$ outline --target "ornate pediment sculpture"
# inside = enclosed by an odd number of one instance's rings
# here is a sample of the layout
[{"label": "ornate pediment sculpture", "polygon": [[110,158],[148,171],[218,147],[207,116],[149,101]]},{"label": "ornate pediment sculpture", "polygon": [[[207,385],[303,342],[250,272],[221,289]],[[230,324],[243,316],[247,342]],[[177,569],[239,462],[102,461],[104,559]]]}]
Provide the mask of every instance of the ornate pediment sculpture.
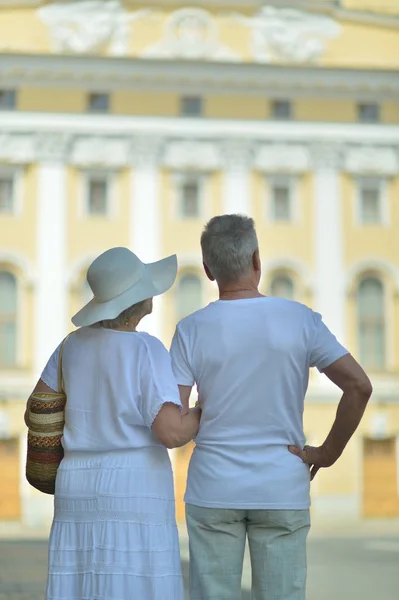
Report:
[{"label": "ornate pediment sculpture", "polygon": [[120,0],[80,0],[78,1],[69,0],[55,2],[38,9],[38,14],[43,23],[49,26],[53,45],[53,50],[60,53],[77,53],[84,54],[101,52],[107,49],[112,56],[124,55],[127,51],[131,23],[149,13],[150,9],[141,10],[131,13],[126,10]]},{"label": "ornate pediment sculpture", "polygon": [[259,62],[270,63],[278,62],[295,63],[309,63],[317,61],[324,53],[328,40],[338,37],[341,31],[341,27],[337,21],[325,16],[287,8],[280,9],[269,6],[265,6],[251,17],[233,13],[232,18],[250,27],[252,35],[252,51],[254,59]]},{"label": "ornate pediment sculpture", "polygon": [[237,61],[241,58],[228,47],[221,44],[219,40],[217,26],[213,17],[208,11],[197,8],[183,8],[172,13],[166,21],[164,35],[160,41],[144,50],[140,56],[151,58],[170,58],[199,59],[229,61]]}]

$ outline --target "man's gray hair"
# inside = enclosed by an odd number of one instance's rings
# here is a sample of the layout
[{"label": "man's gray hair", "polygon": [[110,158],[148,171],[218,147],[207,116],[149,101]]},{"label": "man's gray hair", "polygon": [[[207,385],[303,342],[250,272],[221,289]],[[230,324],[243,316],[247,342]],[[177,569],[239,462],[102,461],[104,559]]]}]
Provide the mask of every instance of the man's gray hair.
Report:
[{"label": "man's gray hair", "polygon": [[253,255],[258,248],[258,242],[253,219],[242,215],[234,214],[228,214],[212,218],[206,225],[201,237],[201,245],[204,262],[213,276],[218,282],[227,283],[238,280],[248,275],[251,271]]},{"label": "man's gray hair", "polygon": [[125,325],[128,321],[134,317],[141,316],[145,310],[145,306],[148,301],[148,299],[137,303],[129,307],[119,314],[116,318],[104,320],[100,323],[106,328],[114,328],[119,327]]}]

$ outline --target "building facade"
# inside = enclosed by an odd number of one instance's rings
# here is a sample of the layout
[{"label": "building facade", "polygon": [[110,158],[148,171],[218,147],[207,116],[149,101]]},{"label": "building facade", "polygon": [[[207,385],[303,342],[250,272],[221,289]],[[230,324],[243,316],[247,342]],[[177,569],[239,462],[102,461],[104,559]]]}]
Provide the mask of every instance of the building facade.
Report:
[{"label": "building facade", "polygon": [[[261,292],[295,299],[321,312],[326,323],[370,373],[375,393],[359,431],[335,467],[319,474],[313,485],[313,513],[315,517],[399,516],[399,11],[396,0],[293,1],[265,3],[254,0],[226,0],[194,2],[88,0],[76,2],[0,1],[0,474],[4,490],[0,499],[0,518],[36,526],[51,519],[51,500],[30,489],[24,478],[26,435],[23,416],[26,399],[51,353],[71,327],[70,318],[91,296],[84,275],[94,256],[113,246],[128,246],[146,262],[177,252],[180,272],[174,289],[156,300],[154,313],[142,325],[169,345],[177,320],[217,297],[215,286],[206,280],[202,272],[199,239],[204,222],[215,214],[238,212],[255,217],[263,263]],[[310,444],[321,444],[332,423],[340,394],[318,374],[312,374],[305,410],[305,432]],[[182,516],[182,496],[191,445],[174,452],[178,516]]]}]

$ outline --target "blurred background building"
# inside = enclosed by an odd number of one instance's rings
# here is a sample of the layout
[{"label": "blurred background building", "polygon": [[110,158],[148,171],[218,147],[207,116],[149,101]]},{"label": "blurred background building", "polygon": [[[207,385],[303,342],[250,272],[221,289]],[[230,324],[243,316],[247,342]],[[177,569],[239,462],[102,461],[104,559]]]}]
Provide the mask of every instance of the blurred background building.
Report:
[{"label": "blurred background building", "polygon": [[[0,518],[37,526],[51,519],[51,500],[30,489],[24,478],[26,428],[22,422],[26,399],[52,351],[71,328],[70,316],[91,297],[84,275],[92,259],[110,246],[127,245],[146,262],[177,252],[180,266],[176,286],[155,303],[155,313],[142,325],[169,345],[177,320],[216,298],[216,288],[202,275],[199,239],[204,222],[215,214],[238,212],[255,217],[263,262],[262,292],[302,301],[323,314],[325,321],[370,373],[376,391],[361,428],[336,467],[319,474],[313,485],[313,517],[353,518],[399,515],[399,6],[397,0],[291,0],[264,3],[258,0],[156,1],[85,0],[54,2],[0,0],[0,360]],[[307,398],[304,428],[310,444],[322,442],[333,421],[339,393],[318,375],[313,373]],[[191,445],[174,453],[178,516],[182,516],[182,496]]]}]

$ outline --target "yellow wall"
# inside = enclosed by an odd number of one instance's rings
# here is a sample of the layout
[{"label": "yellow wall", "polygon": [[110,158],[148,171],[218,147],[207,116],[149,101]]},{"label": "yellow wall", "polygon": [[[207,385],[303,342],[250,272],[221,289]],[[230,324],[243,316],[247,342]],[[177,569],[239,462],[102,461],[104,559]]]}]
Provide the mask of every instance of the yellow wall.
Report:
[{"label": "yellow wall", "polygon": [[263,120],[270,116],[270,110],[269,103],[263,98],[241,96],[243,97],[236,96],[224,95],[222,96],[207,96],[205,106],[205,116],[212,118],[250,119],[256,119]]},{"label": "yellow wall", "polygon": [[111,247],[129,245],[129,213],[130,191],[130,181],[128,169],[117,173],[115,181],[115,193],[117,200],[117,212],[115,216],[109,217],[88,217],[82,216],[81,204],[83,200],[82,181],[79,170],[68,168],[67,195],[69,199],[67,210],[67,240],[68,258],[70,265],[74,265],[77,260],[84,256],[92,254],[97,255]]},{"label": "yellow wall", "polygon": [[347,22],[341,24],[343,28],[341,35],[328,43],[326,52],[321,62],[325,66],[359,67],[362,68],[398,68],[399,64],[399,37],[396,30],[388,28],[369,25],[362,23]]},{"label": "yellow wall", "polygon": [[312,180],[310,174],[300,177],[298,183],[298,198],[300,205],[298,221],[288,224],[271,223],[267,215],[267,178],[262,174],[254,173],[252,186],[253,194],[253,216],[257,225],[257,229],[262,256],[269,259],[292,256],[306,264],[311,265],[313,252],[312,241],[313,221],[312,198]]},{"label": "yellow wall", "polygon": [[37,169],[34,167],[28,167],[23,171],[22,182],[22,188],[23,192],[22,203],[22,210],[21,214],[15,215],[1,215],[0,224],[0,233],[1,247],[6,248],[11,255],[14,250],[18,254],[22,255],[30,260],[35,256],[36,248],[36,235],[35,228],[31,226],[35,221],[36,216],[37,176]]},{"label": "yellow wall", "polygon": [[[122,115],[161,116],[170,117],[179,116],[180,108],[180,96],[175,93],[171,93],[119,90],[110,93],[110,114]],[[24,111],[30,111],[72,113],[78,113],[87,112],[88,91],[76,89],[22,87],[17,94],[17,109]],[[265,120],[271,117],[272,100],[263,97],[220,95],[205,95],[204,100],[204,117],[219,119],[232,119]],[[357,122],[357,103],[352,100],[343,100],[316,98],[302,98],[292,101],[294,120],[312,122]],[[399,102],[381,102],[381,123],[394,124],[399,123]]]},{"label": "yellow wall", "polygon": [[49,32],[47,28],[37,17],[34,10],[30,8],[8,8],[0,7],[0,45],[8,51],[27,51],[39,53],[47,53],[50,46],[50,41]]},{"label": "yellow wall", "polygon": [[399,15],[399,8],[397,0],[342,0],[342,6],[349,9],[353,10],[362,11],[368,11],[376,13],[390,13],[394,14]]},{"label": "yellow wall", "polygon": [[383,102],[381,109],[381,122],[388,124],[399,124],[399,102]]},{"label": "yellow wall", "polygon": [[17,106],[19,110],[26,111],[57,112],[74,113],[86,111],[87,105],[87,95],[84,91],[80,90],[57,88],[23,88],[18,90],[17,99]]},{"label": "yellow wall", "polygon": [[[399,183],[388,180],[387,187],[390,209],[390,222],[387,227],[368,225],[360,225],[356,224],[355,218],[356,184],[354,179],[348,175],[341,175],[342,193],[343,221],[344,241],[344,248],[345,262],[350,265],[362,259],[371,255],[375,258],[395,262],[399,268],[399,261],[397,235],[399,224],[399,208],[398,203],[394,201],[394,187],[397,191]],[[372,237],[372,248],[371,245],[371,235]]]},{"label": "yellow wall", "polygon": [[294,104],[294,118],[299,121],[348,122],[357,121],[357,116],[356,105],[353,101],[349,100],[319,99],[305,98],[296,100]]},{"label": "yellow wall", "polygon": [[157,92],[143,92],[117,91],[111,95],[111,112],[115,114],[145,115],[152,116],[177,116],[179,113],[179,98],[176,94]]}]

